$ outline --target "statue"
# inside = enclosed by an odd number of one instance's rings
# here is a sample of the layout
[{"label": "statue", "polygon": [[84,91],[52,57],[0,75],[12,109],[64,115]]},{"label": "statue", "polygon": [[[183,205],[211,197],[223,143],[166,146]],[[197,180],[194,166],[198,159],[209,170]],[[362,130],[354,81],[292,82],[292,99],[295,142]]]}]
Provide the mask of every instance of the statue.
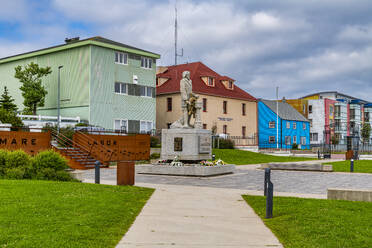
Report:
[{"label": "statue", "polygon": [[190,78],[190,72],[185,70],[182,74],[182,78],[180,82],[181,105],[182,112],[182,116],[175,122],[171,126],[171,128],[194,128],[190,123],[192,117],[195,118],[195,127],[197,128],[201,128],[200,111],[201,105],[197,102],[198,96],[192,93],[192,81]]}]

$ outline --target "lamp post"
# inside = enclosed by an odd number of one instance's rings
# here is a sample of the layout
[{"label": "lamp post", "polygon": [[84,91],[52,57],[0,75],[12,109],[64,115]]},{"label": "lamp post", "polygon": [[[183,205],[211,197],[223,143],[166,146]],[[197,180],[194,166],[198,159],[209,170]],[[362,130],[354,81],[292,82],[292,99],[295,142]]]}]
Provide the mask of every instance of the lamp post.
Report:
[{"label": "lamp post", "polygon": [[276,105],[276,112],[277,116],[276,125],[277,133],[276,137],[277,135],[276,141],[277,139],[277,149],[279,149],[279,139],[278,141],[279,135],[279,131],[278,127],[279,129],[278,120],[279,111],[278,104],[279,106],[278,91],[279,87],[276,87],[276,100],[277,98]]},{"label": "lamp post", "polygon": [[60,69],[64,67],[62,65],[58,67],[58,87],[57,92],[58,90],[57,95],[57,132],[59,135],[60,129]]}]

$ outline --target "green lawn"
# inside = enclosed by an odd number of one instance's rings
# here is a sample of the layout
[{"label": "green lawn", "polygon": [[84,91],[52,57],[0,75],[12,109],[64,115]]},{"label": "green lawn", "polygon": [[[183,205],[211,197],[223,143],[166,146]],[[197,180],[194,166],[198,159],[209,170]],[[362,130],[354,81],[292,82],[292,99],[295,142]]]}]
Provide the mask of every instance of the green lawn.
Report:
[{"label": "green lawn", "polygon": [[[358,160],[354,161],[354,172],[363,173],[372,173],[372,160]],[[348,160],[344,161],[340,161],[338,162],[326,163],[327,164],[332,164],[333,168],[333,171],[338,172],[350,172],[350,161]]]},{"label": "green lawn", "polygon": [[256,164],[272,162],[292,162],[296,161],[315,160],[312,158],[299,157],[275,156],[258,153],[253,152],[234,149],[213,149],[213,154],[216,154],[216,159],[222,159],[224,162],[238,165],[251,164]]},{"label": "green lawn", "polygon": [[122,237],[127,231],[152,193],[152,189],[127,186],[113,186],[64,182],[19,180],[0,180],[0,247],[115,247]]},{"label": "green lawn", "polygon": [[247,202],[263,220],[266,225],[270,228],[280,241],[286,248],[317,248],[350,247],[363,248],[372,247],[372,209],[372,202],[357,202],[334,200],[307,199],[288,197],[274,197],[273,216],[275,217],[271,219],[264,219],[265,215],[265,197],[261,196],[251,196],[245,195],[244,198]]}]

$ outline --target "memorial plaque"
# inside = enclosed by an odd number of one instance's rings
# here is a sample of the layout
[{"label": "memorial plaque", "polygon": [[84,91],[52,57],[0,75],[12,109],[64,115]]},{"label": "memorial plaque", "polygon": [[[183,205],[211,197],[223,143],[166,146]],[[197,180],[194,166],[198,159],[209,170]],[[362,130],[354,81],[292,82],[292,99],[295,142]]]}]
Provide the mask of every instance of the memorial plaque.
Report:
[{"label": "memorial plaque", "polygon": [[199,154],[207,154],[211,152],[211,136],[209,135],[202,135],[204,136],[199,136]]},{"label": "memorial plaque", "polygon": [[181,151],[183,150],[183,146],[182,141],[183,143],[182,137],[175,137],[174,140],[174,151]]}]

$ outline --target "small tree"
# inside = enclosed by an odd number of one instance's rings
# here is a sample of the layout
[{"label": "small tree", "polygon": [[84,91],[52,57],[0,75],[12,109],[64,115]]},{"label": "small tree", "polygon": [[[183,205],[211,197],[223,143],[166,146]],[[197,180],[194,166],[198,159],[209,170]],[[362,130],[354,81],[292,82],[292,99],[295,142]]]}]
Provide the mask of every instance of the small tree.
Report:
[{"label": "small tree", "polygon": [[20,88],[22,92],[22,96],[25,98],[23,103],[27,110],[31,110],[34,115],[36,115],[36,111],[37,107],[44,107],[45,97],[48,92],[47,92],[42,84],[41,78],[51,73],[52,72],[50,67],[39,67],[39,65],[32,62],[22,68],[22,66],[17,66],[15,69],[15,78],[19,79],[22,84]]},{"label": "small tree", "polygon": [[371,127],[369,123],[364,123],[361,130],[361,135],[363,142],[364,143],[368,143],[370,137],[371,131]]},{"label": "small tree", "polygon": [[9,92],[6,86],[4,88],[4,92],[1,96],[0,101],[0,108],[2,108],[8,111],[13,112],[17,112],[18,109],[16,104],[12,103],[14,102],[14,100],[9,94]]}]

